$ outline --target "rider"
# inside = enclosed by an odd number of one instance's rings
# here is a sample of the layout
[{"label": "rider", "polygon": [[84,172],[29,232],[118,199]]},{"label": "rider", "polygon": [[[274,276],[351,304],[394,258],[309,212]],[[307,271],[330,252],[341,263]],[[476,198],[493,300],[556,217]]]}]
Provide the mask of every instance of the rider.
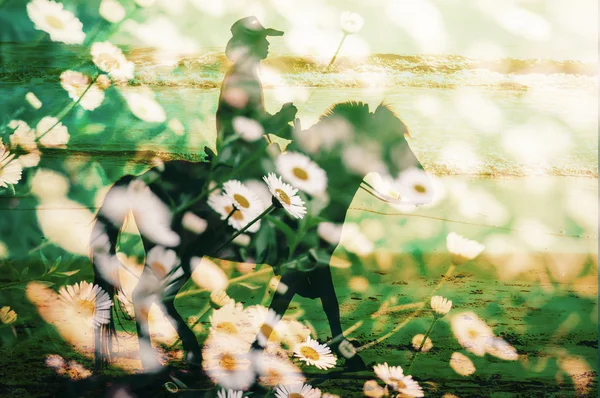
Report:
[{"label": "rider", "polygon": [[269,43],[266,36],[282,36],[283,32],[278,30],[265,28],[254,15],[237,20],[231,27],[232,37],[229,41],[226,48],[226,56],[234,63],[225,76],[221,88],[216,118],[218,137],[219,143],[234,133],[233,122],[236,117],[240,116],[257,121],[261,124],[266,134],[270,133],[290,138],[291,134],[291,127],[288,123],[295,119],[297,108],[291,103],[284,104],[279,112],[274,115],[267,113],[264,106],[264,99],[262,86],[259,76],[260,61],[267,58]]}]

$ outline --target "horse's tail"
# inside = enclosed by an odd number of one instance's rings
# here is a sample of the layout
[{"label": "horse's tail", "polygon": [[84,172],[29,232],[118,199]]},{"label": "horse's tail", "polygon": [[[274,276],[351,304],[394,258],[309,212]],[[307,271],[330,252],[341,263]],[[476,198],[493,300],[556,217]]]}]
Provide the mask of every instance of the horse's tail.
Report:
[{"label": "horse's tail", "polygon": [[[116,256],[116,249],[119,232],[131,207],[127,193],[128,184],[134,178],[130,176],[125,176],[115,183],[108,192],[96,216],[90,241],[90,258],[93,266],[94,278],[93,283],[106,292],[114,306],[115,295],[119,287],[119,261]],[[113,349],[113,338],[117,337],[112,306],[106,314],[98,315],[101,311],[96,302],[94,328],[95,366],[98,370],[109,362]]]}]

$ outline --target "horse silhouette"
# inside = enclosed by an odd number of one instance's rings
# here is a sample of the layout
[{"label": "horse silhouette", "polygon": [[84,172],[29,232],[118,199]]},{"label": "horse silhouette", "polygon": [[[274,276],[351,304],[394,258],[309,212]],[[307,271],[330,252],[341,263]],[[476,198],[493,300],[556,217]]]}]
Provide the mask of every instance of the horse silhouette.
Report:
[{"label": "horse silhouette", "polygon": [[[119,265],[115,255],[118,236],[127,214],[131,211],[138,227],[146,254],[146,263],[132,296],[142,363],[145,369],[152,369],[158,362],[152,350],[148,328],[147,307],[156,302],[169,317],[179,335],[188,360],[195,362],[201,361],[201,348],[195,335],[175,308],[174,302],[176,294],[191,276],[200,259],[205,256],[232,261],[271,265],[281,277],[270,306],[278,315],[284,315],[294,295],[311,298],[320,298],[333,336],[333,348],[339,350],[339,342],[345,342],[341,325],[339,304],[335,291],[329,261],[339,243],[339,236],[323,239],[316,233],[319,221],[343,224],[350,205],[366,174],[373,172],[394,176],[405,170],[422,167],[405,139],[409,129],[389,107],[381,103],[372,113],[366,103],[347,102],[334,105],[321,116],[316,124],[306,130],[296,128],[293,141],[287,148],[287,152],[308,155],[327,175],[326,193],[317,198],[304,194],[310,215],[301,220],[292,217],[281,208],[262,221],[246,248],[227,244],[235,232],[228,220],[237,213],[233,207],[225,220],[209,204],[214,186],[233,178],[244,181],[276,169],[274,157],[284,155],[274,153],[266,139],[249,142],[234,136],[225,140],[217,155],[211,153],[210,162],[168,161],[138,176],[126,176],[117,181],[108,192],[98,213],[91,242],[94,282],[114,297],[120,288],[118,277]],[[112,315],[109,322],[95,327],[96,365],[101,366],[109,361],[116,332]],[[184,228],[184,215],[189,213],[206,221],[206,229],[201,235]],[[345,362],[349,368],[359,369],[365,365],[356,354]],[[289,231],[296,233],[302,229],[303,233],[294,246],[289,243]],[[158,258],[171,258],[170,266],[165,266],[165,261],[151,261],[150,253],[161,254]],[[238,148],[247,158],[232,161]]]}]

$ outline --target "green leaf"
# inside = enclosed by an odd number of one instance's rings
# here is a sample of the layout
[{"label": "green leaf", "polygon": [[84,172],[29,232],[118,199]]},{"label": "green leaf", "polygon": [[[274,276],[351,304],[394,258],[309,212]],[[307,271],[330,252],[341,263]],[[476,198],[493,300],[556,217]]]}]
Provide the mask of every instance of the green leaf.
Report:
[{"label": "green leaf", "polygon": [[66,277],[71,276],[79,272],[81,270],[77,269],[79,270],[70,271],[60,272],[56,272],[57,275],[68,276]]},{"label": "green leaf", "polygon": [[40,249],[40,257],[44,265],[46,270],[49,269],[50,266],[49,261]]},{"label": "green leaf", "polygon": [[292,242],[295,238],[296,234],[290,227],[280,220],[272,216],[268,215],[267,214],[266,219],[269,221],[278,229],[285,234],[286,237],[288,241]]},{"label": "green leaf", "polygon": [[27,276],[29,269],[29,267],[26,267],[21,271],[20,278],[23,279]]}]

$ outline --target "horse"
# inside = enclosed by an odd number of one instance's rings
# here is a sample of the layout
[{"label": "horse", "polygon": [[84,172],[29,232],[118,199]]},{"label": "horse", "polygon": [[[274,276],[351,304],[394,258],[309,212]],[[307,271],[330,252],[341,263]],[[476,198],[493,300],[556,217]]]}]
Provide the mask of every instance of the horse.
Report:
[{"label": "horse", "polygon": [[[195,335],[174,306],[175,296],[192,274],[200,259],[205,256],[232,261],[271,265],[281,277],[269,307],[282,317],[295,295],[321,300],[333,336],[331,347],[341,353],[342,343],[347,344],[341,325],[339,304],[335,291],[329,262],[340,240],[340,236],[324,237],[316,234],[320,220],[342,226],[352,201],[368,173],[373,172],[394,176],[407,169],[424,170],[405,139],[411,135],[407,127],[388,105],[382,103],[373,111],[363,102],[346,102],[333,105],[308,130],[302,130],[298,119],[292,142],[283,154],[275,154],[277,159],[290,153],[300,154],[311,159],[326,175],[325,189],[320,194],[304,194],[311,220],[293,218],[282,209],[278,209],[267,219],[253,225],[254,233],[249,246],[243,249],[229,244],[236,230],[232,227],[241,214],[233,205],[223,214],[218,214],[210,205],[216,182],[223,182],[233,177],[242,180],[266,174],[277,167],[268,138],[247,142],[238,137],[228,137],[217,153],[207,149],[210,162],[167,161],[138,176],[128,175],[121,178],[110,188],[97,214],[90,245],[95,282],[113,298],[119,289],[116,248],[119,232],[127,215],[131,211],[139,230],[147,258],[142,274],[132,296],[138,340],[144,369],[152,369],[158,362],[151,347],[146,309],[150,303],[158,303],[171,320],[180,338],[188,361],[197,363],[202,360],[202,351]],[[116,330],[112,312],[108,322],[95,326],[95,359],[97,368],[109,363]],[[205,231],[199,235],[184,228],[184,217],[190,214],[205,221]],[[353,369],[362,369],[366,366],[358,355],[347,355],[346,365]],[[246,159],[237,159],[239,168],[233,169],[230,161],[238,148]],[[293,244],[289,242],[289,232],[304,231]],[[303,171],[294,169],[297,179],[308,178]]]}]

